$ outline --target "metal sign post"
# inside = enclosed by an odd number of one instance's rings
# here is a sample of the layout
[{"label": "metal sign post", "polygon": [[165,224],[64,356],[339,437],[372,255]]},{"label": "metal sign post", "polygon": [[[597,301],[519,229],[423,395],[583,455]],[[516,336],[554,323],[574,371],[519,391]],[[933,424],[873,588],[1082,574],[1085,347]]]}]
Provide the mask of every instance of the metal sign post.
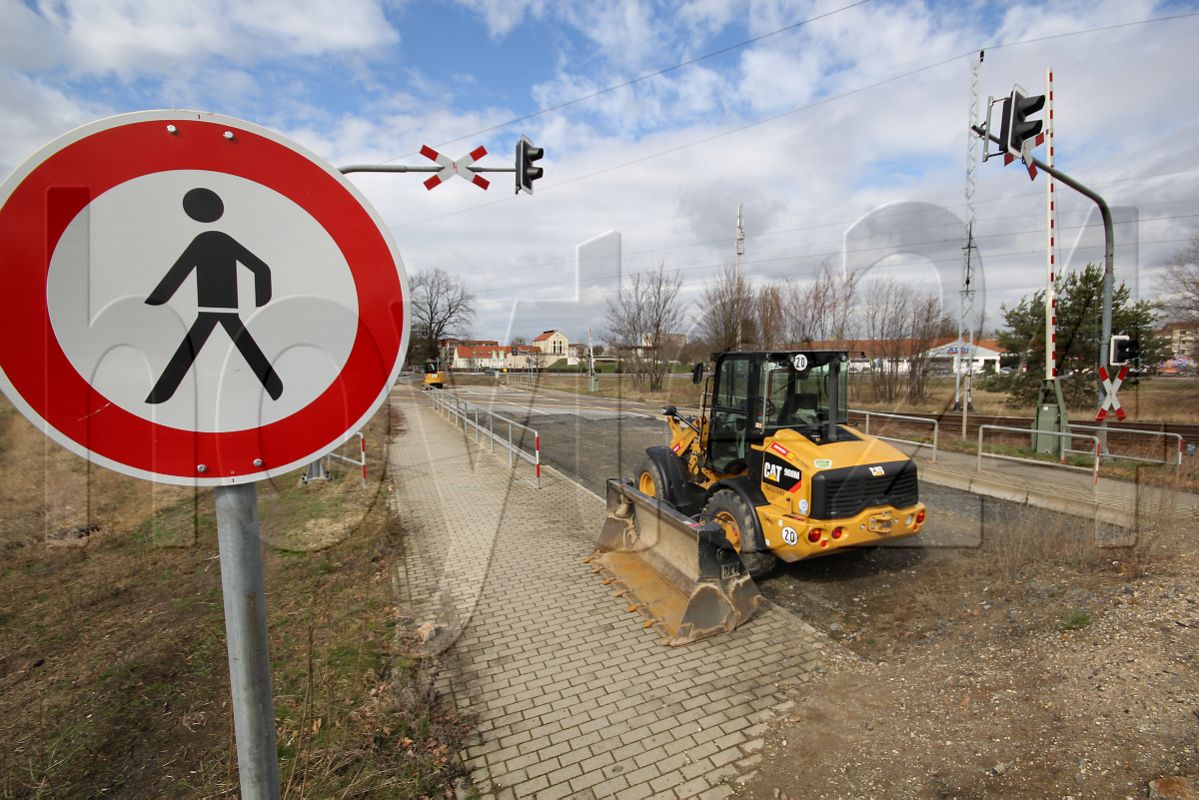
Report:
[{"label": "metal sign post", "polygon": [[[90,462],[130,476],[179,486],[214,487],[232,702],[242,797],[248,800],[278,800],[280,789],[255,483],[320,461],[377,413],[399,373],[408,344],[407,278],[388,228],[344,175],[272,131],[231,117],[173,109],[128,114],[92,122],[49,143],[0,183],[0,343],[0,389],[32,424],[58,443]],[[242,317],[237,273],[222,268],[235,260],[253,273],[252,293],[258,313]],[[108,354],[124,347],[141,357],[111,360]],[[315,320],[322,333],[319,352],[308,333]]]},{"label": "metal sign post", "polygon": [[272,800],[281,797],[272,693],[258,514],[256,483],[214,488],[225,624],[238,765],[243,800]]}]

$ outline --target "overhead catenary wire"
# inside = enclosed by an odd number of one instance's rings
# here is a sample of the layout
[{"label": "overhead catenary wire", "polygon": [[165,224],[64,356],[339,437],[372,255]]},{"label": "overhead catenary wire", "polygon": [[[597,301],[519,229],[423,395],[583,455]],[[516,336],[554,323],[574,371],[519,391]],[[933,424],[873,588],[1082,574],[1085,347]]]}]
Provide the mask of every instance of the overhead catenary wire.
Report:
[{"label": "overhead catenary wire", "polygon": [[[874,0],[858,0],[849,4],[729,45],[701,55],[571,99],[445,141],[433,146],[442,147],[499,130],[515,124],[549,114],[670,73],[794,30],[818,21],[869,3]],[[385,163],[417,155],[419,150],[384,161]]]},{"label": "overhead catenary wire", "polygon": [[[1077,36],[1199,16],[1199,10],[1077,30],[971,48],[967,51],[892,75],[888,77],[775,114],[626,161],[610,165],[597,170],[540,187],[539,192],[549,191],[625,168],[755,128],[899,81],[946,65],[968,57],[975,57],[979,49],[996,50]],[[398,225],[388,226],[393,230],[408,228],[509,202],[515,197],[510,196]]]}]

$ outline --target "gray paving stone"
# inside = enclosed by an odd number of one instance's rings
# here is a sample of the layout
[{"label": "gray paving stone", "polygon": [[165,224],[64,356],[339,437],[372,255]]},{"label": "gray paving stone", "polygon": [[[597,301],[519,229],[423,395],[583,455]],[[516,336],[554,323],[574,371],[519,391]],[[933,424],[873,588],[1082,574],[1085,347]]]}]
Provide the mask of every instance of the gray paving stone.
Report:
[{"label": "gray paving stone", "polygon": [[[429,644],[447,658],[437,686],[478,720],[473,741],[466,750],[476,787],[484,797],[661,797],[715,777],[692,772],[700,763],[734,774],[743,746],[749,752],[785,691],[821,662],[821,643],[813,630],[792,616],[771,608],[732,634],[679,648],[666,648],[581,560],[592,548],[605,514],[603,500],[545,467],[539,491],[523,461],[513,470],[429,407],[426,394],[402,386],[392,393],[393,408],[403,414],[404,430],[388,448],[395,509],[405,534],[405,561],[396,574],[397,602],[417,624],[430,620],[445,626]],[[740,676],[756,668],[771,680],[743,689]],[[727,797],[728,787],[708,785],[707,796]]]}]

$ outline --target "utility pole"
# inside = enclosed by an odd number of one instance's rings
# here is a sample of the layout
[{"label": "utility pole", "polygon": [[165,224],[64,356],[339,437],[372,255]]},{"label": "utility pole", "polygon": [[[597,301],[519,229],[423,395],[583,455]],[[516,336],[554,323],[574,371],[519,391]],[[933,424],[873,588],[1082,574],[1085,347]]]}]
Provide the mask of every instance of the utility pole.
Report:
[{"label": "utility pole", "polygon": [[592,331],[590,327],[588,329],[588,384],[589,392],[593,393],[598,391],[598,379],[595,373],[594,351],[592,340]]},{"label": "utility pole", "polygon": [[[737,299],[741,299],[740,292],[742,279],[741,260],[744,253],[744,246],[745,234],[743,222],[743,204],[737,204],[737,230],[735,256],[735,288],[738,292]],[[737,312],[735,349],[741,350],[743,345],[742,317],[749,309],[739,308]]]},{"label": "utility pole", "polygon": [[964,362],[966,371],[965,386],[965,401],[961,402],[960,397],[957,409],[961,411],[961,438],[966,439],[969,412],[973,410],[972,393],[974,337],[974,328],[973,309],[974,291],[972,285],[972,252],[974,248],[973,235],[973,218],[967,226],[967,242],[964,248],[965,254],[963,277],[963,287],[961,291],[962,323],[965,327],[966,339],[962,337],[959,328],[958,350],[958,363],[960,368]]},{"label": "utility pole", "polygon": [[[973,136],[967,136],[967,147],[965,195],[968,239],[965,249],[960,295],[958,335],[957,340],[958,352],[955,373],[955,397],[954,410],[962,412],[962,438],[966,436],[967,412],[973,410],[972,401],[973,339],[974,320],[972,274],[973,227],[976,217],[974,203],[977,175],[977,139]],[[979,77],[985,53],[980,49],[977,60],[971,62],[971,80],[969,104],[968,124],[972,126],[978,121],[979,87]],[[965,402],[962,396],[962,372],[964,365],[967,372]],[[970,340],[969,351],[962,353],[968,335]],[[967,363],[964,358],[968,353],[970,359]]]}]

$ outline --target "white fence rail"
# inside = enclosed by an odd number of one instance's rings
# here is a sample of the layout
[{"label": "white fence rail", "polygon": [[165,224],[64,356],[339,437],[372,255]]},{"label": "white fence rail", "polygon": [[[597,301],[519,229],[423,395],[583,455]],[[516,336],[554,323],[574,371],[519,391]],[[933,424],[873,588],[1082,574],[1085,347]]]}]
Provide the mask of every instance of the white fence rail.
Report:
[{"label": "white fence rail", "polygon": [[[1176,468],[1176,475],[1180,475],[1184,448],[1183,438],[1180,434],[1161,431],[1150,431],[1118,427],[1106,427],[1071,424],[1070,431],[1077,429],[1095,431],[1101,440],[1100,458],[1138,461],[1148,463],[1168,465],[1173,464]],[[1141,455],[1113,452],[1110,444],[1103,446],[1103,439],[1110,439],[1113,434],[1120,435],[1129,434],[1162,438],[1166,442],[1174,438],[1177,446],[1173,448],[1173,456],[1169,452],[1171,448],[1165,448],[1165,455],[1161,458],[1154,458]],[[1065,452],[1084,453],[1070,448],[1071,440],[1067,440],[1064,447]],[[1099,435],[1106,432],[1106,437]]]},{"label": "white fence rail", "polygon": [[[435,391],[429,393],[432,407],[456,423],[461,422],[464,431],[474,429],[477,442],[481,443],[484,437],[490,440],[491,452],[495,452],[497,446],[507,451],[509,467],[513,467],[518,457],[534,466],[536,485],[540,490],[541,480],[540,438],[538,431],[528,426],[459,399],[449,392]],[[514,437],[514,432],[520,430],[529,432],[533,438],[533,451],[526,451]]]},{"label": "white fence rail", "polygon": [[[1091,435],[1066,432],[1034,431],[1024,428],[985,424],[979,426],[977,441],[977,471],[982,472],[982,462],[984,455],[989,458],[1032,464],[1043,467],[1054,467],[1070,470],[1088,472],[1092,473],[1092,492],[1097,495],[1101,447],[1099,438]],[[985,430],[1003,431],[1021,434],[1027,436],[1032,433],[1066,438],[1068,443],[1074,439],[1090,439],[1095,447],[1089,454],[1093,456],[1093,467],[1084,467],[1071,464],[993,453],[983,453],[984,435]],[[1087,455],[1089,451],[1074,451]]]},{"label": "white fence rail", "polygon": [[862,431],[870,436],[871,417],[877,417],[924,424],[932,426],[932,439],[931,443],[922,440],[908,439],[892,436],[877,435],[877,438],[898,442],[913,444],[919,447],[931,447],[932,451],[931,460],[935,463],[937,458],[939,435],[939,421],[933,418],[911,416],[859,409],[849,409],[849,413],[853,414],[864,415],[866,421]]}]

